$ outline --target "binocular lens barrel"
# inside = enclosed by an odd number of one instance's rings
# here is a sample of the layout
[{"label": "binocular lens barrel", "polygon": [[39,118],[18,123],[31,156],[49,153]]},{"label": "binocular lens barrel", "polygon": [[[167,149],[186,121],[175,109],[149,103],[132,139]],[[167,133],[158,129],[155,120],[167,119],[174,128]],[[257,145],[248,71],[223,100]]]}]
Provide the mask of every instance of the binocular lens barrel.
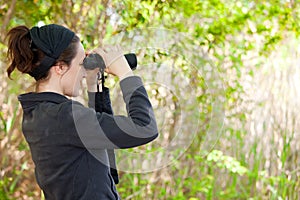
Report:
[{"label": "binocular lens barrel", "polygon": [[[99,70],[104,70],[106,68],[105,63],[102,57],[98,54],[90,54],[84,59],[83,64],[84,68],[87,69],[91,70],[96,68],[98,67],[101,69]],[[137,58],[135,54],[133,53],[129,53],[124,55],[129,65],[132,70],[135,70],[137,66]]]}]

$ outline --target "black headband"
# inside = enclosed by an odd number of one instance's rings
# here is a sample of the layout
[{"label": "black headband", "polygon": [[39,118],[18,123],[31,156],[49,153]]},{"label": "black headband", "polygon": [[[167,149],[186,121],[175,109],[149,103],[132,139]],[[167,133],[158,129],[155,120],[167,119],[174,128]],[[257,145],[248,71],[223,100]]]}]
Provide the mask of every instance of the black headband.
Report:
[{"label": "black headband", "polygon": [[56,61],[59,57],[62,52],[68,47],[75,35],[75,33],[68,29],[62,26],[54,24],[49,24],[51,25],[47,25],[40,27],[34,27],[30,29],[29,33],[33,44],[45,53],[45,56],[41,62],[40,65],[33,69],[29,74],[37,80],[44,76],[50,68],[54,65]]}]

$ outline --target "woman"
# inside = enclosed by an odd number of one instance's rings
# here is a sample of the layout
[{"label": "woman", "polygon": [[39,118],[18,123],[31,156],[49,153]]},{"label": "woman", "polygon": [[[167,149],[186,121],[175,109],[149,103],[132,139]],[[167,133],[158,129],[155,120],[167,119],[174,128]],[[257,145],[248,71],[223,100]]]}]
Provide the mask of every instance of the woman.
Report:
[{"label": "woman", "polygon": [[[109,49],[99,49],[95,51],[103,57],[107,67],[105,72],[118,76],[120,80],[120,85],[126,105],[128,116],[114,116],[110,113],[99,113],[90,108],[86,108],[81,104],[66,97],[78,97],[81,81],[85,76],[89,94],[89,105],[94,105],[97,82],[97,70],[85,71],[82,65],[85,55],[84,49],[79,39],[71,30],[59,25],[52,24],[39,27],[34,27],[30,29],[25,26],[19,26],[12,29],[8,32],[8,56],[11,62],[7,70],[8,76],[16,69],[23,73],[31,75],[36,81],[36,91],[18,96],[23,110],[22,131],[30,147],[31,153],[35,166],[35,175],[38,184],[43,191],[46,199],[55,200],[72,200],[83,199],[90,200],[119,199],[110,170],[108,150],[119,148],[129,148],[145,144],[153,140],[158,136],[156,123],[151,105],[141,79],[133,74],[123,54],[117,46]],[[105,100],[109,106],[108,91]]]}]

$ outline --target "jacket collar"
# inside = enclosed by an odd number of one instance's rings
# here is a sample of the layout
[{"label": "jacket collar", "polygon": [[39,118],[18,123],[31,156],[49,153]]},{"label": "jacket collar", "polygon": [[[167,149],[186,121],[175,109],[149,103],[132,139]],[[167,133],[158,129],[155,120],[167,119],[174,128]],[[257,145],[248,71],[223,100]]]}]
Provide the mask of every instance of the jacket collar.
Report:
[{"label": "jacket collar", "polygon": [[19,100],[23,108],[29,107],[37,104],[43,102],[50,102],[59,104],[65,102],[70,101],[68,98],[60,94],[52,92],[43,92],[39,93],[32,92],[28,93],[22,94],[18,96],[18,100]]}]

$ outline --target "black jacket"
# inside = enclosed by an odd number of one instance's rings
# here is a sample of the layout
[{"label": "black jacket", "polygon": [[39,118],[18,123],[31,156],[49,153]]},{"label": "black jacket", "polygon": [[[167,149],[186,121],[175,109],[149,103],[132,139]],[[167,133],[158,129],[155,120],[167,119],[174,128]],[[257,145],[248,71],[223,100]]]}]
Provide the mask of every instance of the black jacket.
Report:
[{"label": "black jacket", "polygon": [[[140,78],[136,76],[132,76],[122,80],[120,84],[127,110],[128,116],[115,116],[105,112],[101,113],[97,112],[92,108],[87,108],[78,102],[69,99],[59,94],[50,92],[21,94],[19,97],[23,110],[23,119],[22,128],[24,136],[29,144],[33,160],[35,164],[35,173],[37,181],[44,193],[47,200],[93,200],[120,199],[110,172],[109,159],[106,149],[129,148],[145,144],[153,140],[158,136],[158,132],[152,107],[144,87]],[[93,108],[94,104],[93,94],[89,93],[89,106]]]}]

